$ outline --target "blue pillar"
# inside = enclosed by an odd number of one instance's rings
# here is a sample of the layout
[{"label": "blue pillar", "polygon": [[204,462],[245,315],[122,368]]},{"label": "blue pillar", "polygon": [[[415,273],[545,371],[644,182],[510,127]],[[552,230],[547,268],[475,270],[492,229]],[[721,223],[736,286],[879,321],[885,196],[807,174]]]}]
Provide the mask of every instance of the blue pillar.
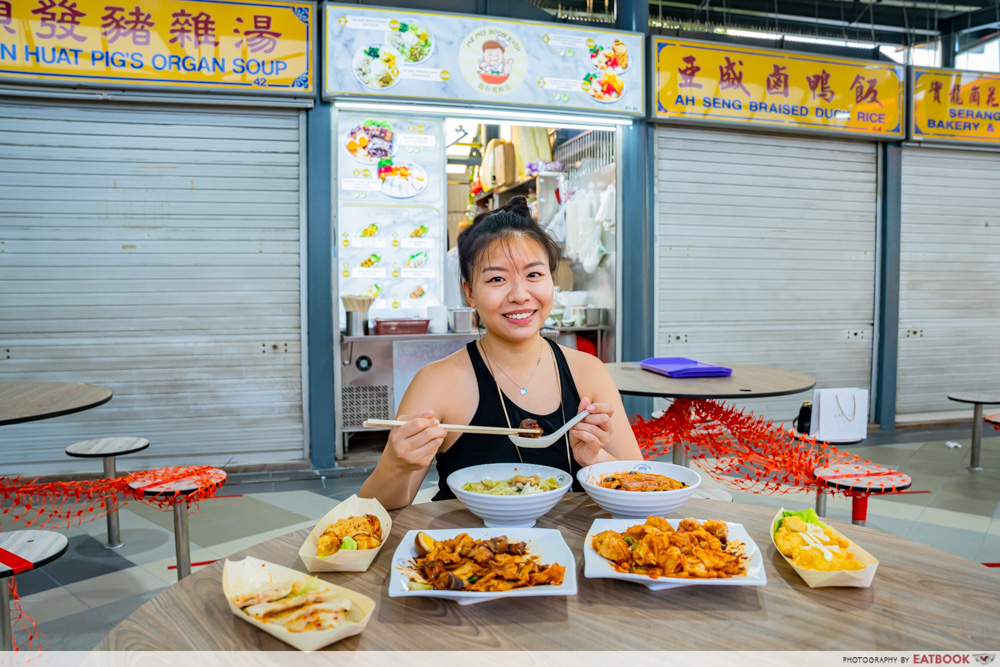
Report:
[{"label": "blue pillar", "polygon": [[882,244],[880,262],[881,283],[878,287],[880,291],[880,306],[877,314],[878,340],[878,358],[875,405],[875,419],[883,431],[894,431],[895,424],[898,360],[901,243],[901,211],[902,145],[897,143],[883,144],[883,177]]}]

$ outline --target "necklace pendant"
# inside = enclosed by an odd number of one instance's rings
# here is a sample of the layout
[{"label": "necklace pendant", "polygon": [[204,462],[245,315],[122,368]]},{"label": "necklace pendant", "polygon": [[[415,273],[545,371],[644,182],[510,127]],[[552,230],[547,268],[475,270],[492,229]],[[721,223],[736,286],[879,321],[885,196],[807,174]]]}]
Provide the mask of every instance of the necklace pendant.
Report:
[{"label": "necklace pendant", "polygon": [[522,387],[520,390],[520,394],[522,395],[526,395],[528,393],[528,389],[526,387]]}]

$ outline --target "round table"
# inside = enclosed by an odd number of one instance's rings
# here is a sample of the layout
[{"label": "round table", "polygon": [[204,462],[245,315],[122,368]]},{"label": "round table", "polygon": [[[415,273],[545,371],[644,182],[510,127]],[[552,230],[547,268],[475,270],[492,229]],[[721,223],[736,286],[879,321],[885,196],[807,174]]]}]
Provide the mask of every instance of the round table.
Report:
[{"label": "round table", "polygon": [[[377,605],[365,632],[328,647],[343,650],[688,650],[984,650],[996,645],[996,618],[1000,617],[1000,576],[985,567],[935,549],[866,528],[830,522],[882,561],[871,589],[831,588],[809,589],[771,544],[768,534],[774,508],[691,499],[673,517],[719,518],[744,524],[761,549],[769,583],[763,587],[684,587],[655,593],[635,583],[583,577],[582,541],[593,519],[608,516],[584,494],[569,494],[536,525],[560,530],[574,554],[578,576],[578,595],[492,601],[466,606],[434,598],[388,598],[387,585],[391,557],[403,535],[411,529],[476,527],[483,524],[456,500],[422,504],[393,512],[393,529],[376,560],[366,572],[319,574],[323,579],[373,597]],[[112,630],[96,650],[292,650],[288,646],[231,614],[221,588],[222,562],[216,562],[160,593]],[[235,560],[247,555],[304,571],[297,552],[310,529],[304,529],[260,544],[234,555]]]},{"label": "round table", "polygon": [[0,383],[0,425],[8,425],[66,415],[89,409],[104,404],[112,398],[112,391],[104,387],[79,383],[10,381]]},{"label": "round table", "polygon": [[40,567],[56,559],[66,552],[69,543],[66,535],[46,530],[18,530],[0,533],[0,651],[8,652],[13,651],[13,645],[10,609],[10,595],[7,578],[12,577],[22,572]]},{"label": "round table", "polygon": [[972,437],[969,470],[974,471],[981,471],[980,458],[984,405],[995,405],[1000,404],[1000,390],[992,392],[967,392],[953,393],[948,395],[949,400],[973,405],[974,412],[973,416]]}]

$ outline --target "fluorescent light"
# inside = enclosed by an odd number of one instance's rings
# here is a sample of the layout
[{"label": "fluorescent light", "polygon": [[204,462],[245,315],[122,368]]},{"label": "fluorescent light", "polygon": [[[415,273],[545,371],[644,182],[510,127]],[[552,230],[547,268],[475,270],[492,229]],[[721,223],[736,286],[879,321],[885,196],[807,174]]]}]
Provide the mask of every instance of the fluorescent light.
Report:
[{"label": "fluorescent light", "polygon": [[552,127],[556,126],[577,129],[607,129],[617,126],[630,126],[633,120],[614,118],[605,116],[567,115],[556,109],[549,113],[539,112],[513,111],[490,109],[472,109],[461,107],[398,104],[352,101],[337,101],[334,107],[346,110],[438,114],[467,118],[473,118],[489,120],[497,124],[515,124],[525,126]]},{"label": "fluorescent light", "polygon": [[453,174],[462,174],[466,173],[467,166],[463,164],[446,164],[446,173]]}]

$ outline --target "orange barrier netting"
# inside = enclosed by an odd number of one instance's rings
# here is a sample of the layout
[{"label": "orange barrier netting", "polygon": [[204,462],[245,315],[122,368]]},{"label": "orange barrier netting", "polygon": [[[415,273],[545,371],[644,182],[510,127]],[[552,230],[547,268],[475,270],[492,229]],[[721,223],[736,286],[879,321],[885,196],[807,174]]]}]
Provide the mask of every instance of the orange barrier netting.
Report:
[{"label": "orange barrier netting", "polygon": [[771,421],[714,401],[695,399],[677,399],[661,416],[647,421],[637,414],[632,417],[631,424],[645,458],[656,458],[679,446],[713,478],[735,489],[755,493],[772,493],[792,491],[813,491],[838,492],[847,495],[866,495],[870,492],[896,492],[894,487],[887,490],[870,481],[867,490],[835,491],[817,478],[813,472],[820,467],[830,467],[842,477],[863,475],[862,466],[873,463],[808,436],[795,437]]},{"label": "orange barrier netting", "polygon": [[[180,502],[191,504],[214,497],[225,482],[226,476],[217,468],[205,466],[165,467],[133,473],[113,479],[47,482],[39,483],[37,479],[27,481],[20,477],[0,477],[0,514],[27,527],[55,529],[68,528],[105,517],[111,509],[118,509],[133,501],[139,501],[165,510]],[[10,580],[12,606],[14,610],[13,621],[28,632],[27,648],[32,649],[38,634],[36,626],[21,609],[13,576]],[[147,496],[148,489],[182,483],[185,488],[195,487],[194,492],[166,491]],[[15,650],[24,649],[15,645]]]}]

